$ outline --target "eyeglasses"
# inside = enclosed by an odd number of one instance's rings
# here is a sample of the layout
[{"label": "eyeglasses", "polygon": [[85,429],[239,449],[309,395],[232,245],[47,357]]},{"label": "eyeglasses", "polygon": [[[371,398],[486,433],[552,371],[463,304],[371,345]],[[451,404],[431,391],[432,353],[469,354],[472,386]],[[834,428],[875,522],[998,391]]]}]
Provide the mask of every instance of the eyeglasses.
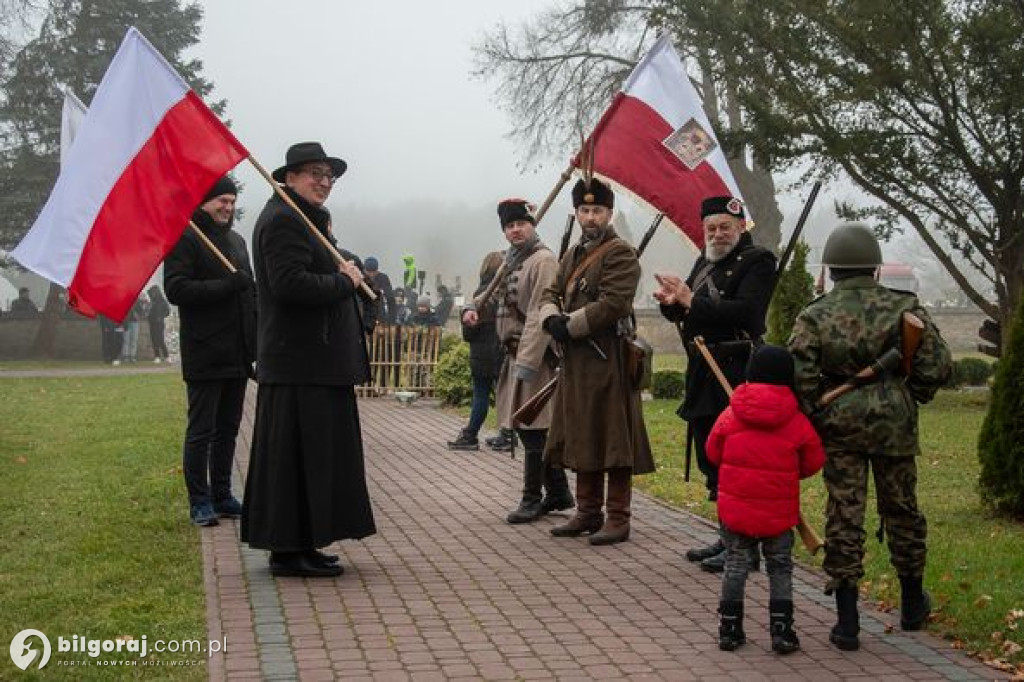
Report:
[{"label": "eyeglasses", "polygon": [[332,171],[318,168],[307,168],[300,171],[308,175],[317,183],[327,180],[329,184],[333,184],[336,178],[334,176]]}]

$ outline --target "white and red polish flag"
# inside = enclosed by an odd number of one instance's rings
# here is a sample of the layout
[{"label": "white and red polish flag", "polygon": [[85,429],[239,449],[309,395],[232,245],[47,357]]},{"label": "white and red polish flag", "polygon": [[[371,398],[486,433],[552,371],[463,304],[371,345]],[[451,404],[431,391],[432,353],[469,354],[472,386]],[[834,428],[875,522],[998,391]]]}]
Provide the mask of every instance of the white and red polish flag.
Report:
[{"label": "white and red polish flag", "polygon": [[[703,248],[704,238],[700,215],[700,203],[707,197],[729,195],[742,199],[725,157],[682,62],[667,33],[661,36],[631,73],[596,126],[588,144],[592,146],[592,168],[595,173],[621,186],[658,211],[679,228],[699,248]],[[576,166],[582,163],[581,157],[576,157]]]},{"label": "white and red polish flag", "polygon": [[246,149],[137,29],[130,28],[103,78],[65,160],[53,191],[30,231],[12,253],[23,266],[68,289],[68,304],[90,318],[98,312],[121,322],[157,266],[178,241],[200,199],[220,177],[249,155]]}]

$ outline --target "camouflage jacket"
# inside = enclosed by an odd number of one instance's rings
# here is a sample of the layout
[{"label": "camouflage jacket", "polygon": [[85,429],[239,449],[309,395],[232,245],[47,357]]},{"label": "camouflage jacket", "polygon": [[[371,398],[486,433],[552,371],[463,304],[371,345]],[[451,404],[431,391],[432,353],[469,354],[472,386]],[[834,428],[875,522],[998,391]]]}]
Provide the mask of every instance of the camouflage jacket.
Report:
[{"label": "camouflage jacket", "polygon": [[[883,287],[867,275],[837,282],[833,290],[809,304],[797,317],[788,345],[795,359],[795,388],[803,410],[810,416],[829,453],[854,453],[897,456],[915,456],[919,454],[917,404],[928,402],[948,379],[952,368],[950,352],[939,331],[913,294]],[[839,398],[821,411],[815,411],[815,404],[823,394],[856,374],[889,349],[899,345],[901,315],[908,310],[925,322],[925,331],[909,377],[886,375]]]}]

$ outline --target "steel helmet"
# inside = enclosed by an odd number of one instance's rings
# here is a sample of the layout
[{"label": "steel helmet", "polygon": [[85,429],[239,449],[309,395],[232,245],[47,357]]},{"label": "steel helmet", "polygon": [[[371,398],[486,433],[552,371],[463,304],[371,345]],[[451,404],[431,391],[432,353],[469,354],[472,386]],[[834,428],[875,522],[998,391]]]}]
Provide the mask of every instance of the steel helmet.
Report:
[{"label": "steel helmet", "polygon": [[830,233],[825,244],[822,256],[822,263],[831,267],[842,268],[874,268],[882,265],[882,255],[878,240],[872,230],[864,224],[856,223],[846,223],[838,226]]}]

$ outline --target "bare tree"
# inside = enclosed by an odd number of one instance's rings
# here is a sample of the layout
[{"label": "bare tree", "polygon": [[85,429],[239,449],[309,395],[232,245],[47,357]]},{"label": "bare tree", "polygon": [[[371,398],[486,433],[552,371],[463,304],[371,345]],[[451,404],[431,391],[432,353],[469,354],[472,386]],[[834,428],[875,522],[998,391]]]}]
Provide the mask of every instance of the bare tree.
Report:
[{"label": "bare tree", "polygon": [[[589,132],[664,23],[665,14],[656,2],[644,0],[628,3],[621,0],[575,0],[546,11],[519,26],[498,25],[475,46],[476,60],[474,76],[495,81],[497,99],[512,119],[512,137],[525,144],[524,166],[548,154],[572,154]],[[775,199],[776,188],[766,163],[751,151],[740,132],[744,124],[736,82],[721,78],[722,71],[713,68],[716,60],[723,58],[707,38],[694,34],[677,45],[686,57],[698,90],[703,94],[705,110],[719,134],[735,178],[759,223],[754,237],[761,243],[774,249],[778,244],[782,217]]]}]

